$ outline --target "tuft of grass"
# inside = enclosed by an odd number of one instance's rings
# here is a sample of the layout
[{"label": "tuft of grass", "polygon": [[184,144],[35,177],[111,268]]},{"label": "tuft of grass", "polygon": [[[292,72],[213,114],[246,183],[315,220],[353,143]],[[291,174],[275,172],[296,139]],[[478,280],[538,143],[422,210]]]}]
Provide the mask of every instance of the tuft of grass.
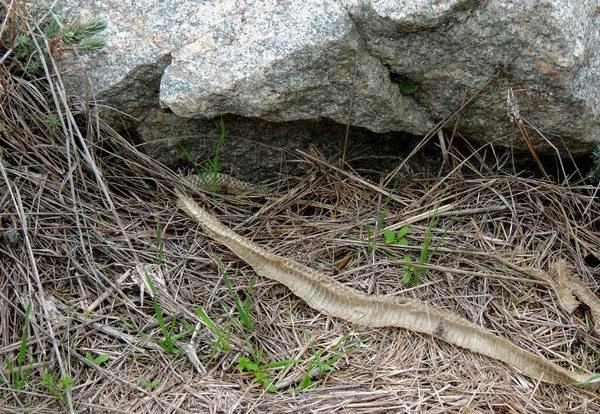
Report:
[{"label": "tuft of grass", "polygon": [[588,176],[592,181],[596,183],[600,182],[600,144],[597,144],[593,151],[591,155],[593,165],[588,174]]},{"label": "tuft of grass", "polygon": [[[247,330],[252,330],[254,326],[250,311],[251,303],[250,297],[253,288],[256,282],[256,278],[252,280],[247,290],[246,298],[242,300],[232,286],[225,272],[224,267],[220,259],[215,257],[214,259],[223,277],[224,282],[229,293],[232,297],[238,314],[237,320],[232,313],[223,303],[219,297],[213,295],[216,301],[220,303],[224,310],[229,316],[231,323],[239,329],[242,334],[246,335]],[[223,329],[219,329],[202,308],[197,308],[196,311],[204,323],[214,334],[218,338],[212,344],[212,348],[210,358],[212,359],[221,352],[226,352],[230,350],[230,345],[231,329],[229,326]]]},{"label": "tuft of grass", "polygon": [[[180,338],[190,334],[194,331],[193,327],[183,319],[173,318],[168,326],[165,320],[165,318],[156,298],[156,292],[150,276],[146,272],[146,278],[152,292],[154,309],[157,320],[162,332],[164,339],[158,343],[162,348],[176,355],[185,354],[185,351],[180,350],[176,345],[177,342]],[[179,320],[186,328],[183,332],[175,335],[175,329]]]},{"label": "tuft of grass", "polygon": [[[220,272],[223,277],[224,283],[229,293],[232,297],[234,301],[234,304],[239,315],[239,321],[231,316],[231,320],[243,333],[244,327],[252,331],[253,327],[253,322],[251,318],[250,309],[251,303],[250,298],[252,290],[256,282],[256,277],[251,281],[247,292],[245,300],[242,300],[232,287],[232,286],[225,272],[223,264],[217,256],[212,259],[215,260]],[[229,313],[229,311],[222,302],[219,297],[213,295],[215,299],[222,305],[225,312]]]},{"label": "tuft of grass", "polygon": [[[419,257],[418,264],[425,265],[430,263],[431,259],[442,243],[446,233],[444,232],[438,243],[432,248],[433,235],[432,231],[437,225],[439,221],[438,210],[441,204],[442,199],[445,189],[440,198],[436,204],[435,208],[429,220]],[[427,269],[423,267],[411,266],[412,258],[407,255],[402,259],[406,264],[402,266],[406,272],[402,280],[405,285],[411,283],[416,286],[427,273]]]},{"label": "tuft of grass", "polygon": [[233,290],[231,285],[224,271],[223,272],[223,279],[226,286],[231,296],[233,297],[235,305],[239,315],[239,320],[241,324],[248,329],[252,330],[254,325],[250,314],[250,295],[253,288],[256,282],[256,278],[253,279],[249,285],[246,297],[244,301],[242,301],[238,294]]},{"label": "tuft of grass", "polygon": [[[304,376],[300,382],[298,388],[301,390],[311,387],[314,383],[313,376],[314,378],[313,370],[318,369],[317,378],[320,378],[327,372],[335,371],[334,365],[342,356],[347,355],[355,351],[358,348],[354,347],[342,350],[346,345],[364,342],[360,340],[355,340],[347,342],[349,336],[354,330],[357,324],[353,324],[349,330],[341,337],[331,349],[332,355],[324,356],[327,350],[325,349],[316,350],[313,344],[311,344],[311,349],[313,353],[313,356],[309,363],[308,367]],[[301,326],[301,330],[307,335],[306,331]]]},{"label": "tuft of grass", "polygon": [[[210,182],[206,183],[205,184],[213,194],[216,192],[217,184],[217,180],[219,161],[219,155],[220,149],[224,142],[225,136],[225,126],[223,121],[221,118],[220,123],[221,133],[218,140],[216,145],[215,154],[212,160],[208,161],[205,167],[205,172],[208,172],[210,175]],[[200,176],[204,181],[204,173]]]},{"label": "tuft of grass", "polygon": [[[42,60],[48,60],[50,56],[61,56],[67,53],[93,54],[102,51],[106,45],[106,40],[96,35],[106,29],[108,23],[105,19],[94,17],[84,20],[78,20],[65,24],[63,17],[53,12],[50,8],[43,6],[17,2],[9,6],[5,3],[0,4],[0,19],[4,22],[3,27],[10,28],[1,32],[0,45],[0,54],[5,59],[9,59],[8,65],[14,65],[26,74],[33,75],[39,74],[43,68]],[[31,22],[36,22],[41,34],[33,31]]]},{"label": "tuft of grass", "polygon": [[60,127],[60,122],[56,114],[50,114],[48,117],[48,124],[50,128],[54,130],[58,130]]},{"label": "tuft of grass", "polygon": [[22,338],[16,362],[14,364],[5,356],[6,365],[9,371],[9,380],[5,379],[3,375],[0,376],[0,380],[8,386],[15,390],[19,391],[23,389],[30,374],[30,367],[23,373],[23,368],[27,351],[27,328],[32,304],[29,302],[24,315],[24,324]]},{"label": "tuft of grass", "polygon": [[253,359],[241,356],[238,360],[237,370],[241,372],[248,372],[252,373],[255,382],[261,383],[266,390],[270,392],[276,392],[277,388],[269,377],[270,370],[304,362],[305,361],[295,359],[285,360],[263,365],[261,363],[261,352],[255,352],[250,342],[247,339],[247,344],[250,350]]},{"label": "tuft of grass", "polygon": [[[203,176],[202,170],[199,168],[194,159],[194,158],[191,154],[183,144],[179,143],[179,146],[182,152],[183,152],[187,159],[194,168],[198,176]],[[178,136],[176,132],[171,127],[171,133],[174,137]]]},{"label": "tuft of grass", "polygon": [[147,390],[151,392],[152,391],[160,384],[160,379],[156,379],[155,381],[151,382],[148,381],[144,379],[141,379],[140,381],[140,385],[147,389]]},{"label": "tuft of grass", "polygon": [[[179,144],[180,148],[188,160],[193,166],[198,176],[207,190],[212,193],[216,193],[217,187],[219,160],[219,154],[222,146],[225,140],[225,127],[224,122],[221,118],[220,123],[221,133],[217,141],[214,155],[212,159],[206,162],[205,167],[199,167],[195,162],[194,158],[183,144]],[[171,134],[175,137],[177,137],[176,132],[171,128]]]},{"label": "tuft of grass", "polygon": [[45,387],[52,395],[58,398],[62,403],[66,402],[65,391],[72,388],[73,381],[72,377],[68,376],[63,377],[60,381],[56,381],[52,373],[45,373],[42,377],[41,385]]},{"label": "tuft of grass", "polygon": [[220,352],[228,352],[231,348],[230,342],[231,338],[231,329],[228,327],[223,330],[217,327],[206,313],[202,308],[197,308],[196,311],[206,326],[217,336],[217,340],[212,344],[212,348],[210,356],[210,359],[214,359]]},{"label": "tuft of grass", "polygon": [[86,352],[86,358],[91,364],[91,366],[99,366],[104,363],[108,361],[111,357],[107,354],[101,354],[98,356],[94,358],[91,354],[90,352]]}]

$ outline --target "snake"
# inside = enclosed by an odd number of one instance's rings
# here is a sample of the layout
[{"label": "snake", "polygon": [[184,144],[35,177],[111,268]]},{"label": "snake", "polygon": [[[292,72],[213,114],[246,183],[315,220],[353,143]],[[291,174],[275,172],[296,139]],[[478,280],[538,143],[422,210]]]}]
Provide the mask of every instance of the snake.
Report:
[{"label": "snake", "polygon": [[[257,274],[282,284],[312,308],[326,315],[371,328],[386,327],[395,327],[430,335],[454,345],[509,364],[533,379],[552,384],[583,386],[596,389],[600,384],[600,376],[570,371],[546,359],[526,350],[472,322],[463,317],[423,301],[387,295],[367,294],[338,282],[324,273],[289,258],[278,256],[227,227],[190,197],[175,189],[177,196],[177,207],[198,223],[207,236],[224,245],[253,268]],[[228,177],[220,176],[220,180],[229,181]]]}]

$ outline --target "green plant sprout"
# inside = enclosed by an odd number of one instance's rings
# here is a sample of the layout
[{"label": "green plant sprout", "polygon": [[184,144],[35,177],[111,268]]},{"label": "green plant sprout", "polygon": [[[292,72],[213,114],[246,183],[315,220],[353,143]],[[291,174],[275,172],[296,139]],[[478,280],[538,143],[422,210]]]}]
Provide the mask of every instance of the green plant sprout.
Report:
[{"label": "green plant sprout", "polygon": [[251,281],[244,301],[239,296],[234,290],[225,272],[223,264],[218,257],[213,257],[216,263],[220,273],[223,277],[224,283],[229,293],[234,300],[234,303],[239,315],[239,320],[234,318],[218,296],[211,293],[215,300],[220,303],[224,311],[230,314],[230,319],[235,326],[242,332],[244,331],[243,326],[250,330],[253,329],[253,322],[251,318],[250,311],[251,302],[250,299],[253,288],[256,282],[256,277]]},{"label": "green plant sprout", "polygon": [[0,376],[0,381],[13,389],[18,391],[23,389],[26,382],[30,374],[30,367],[23,373],[23,365],[24,365],[27,348],[27,328],[32,304],[30,301],[24,314],[24,324],[22,338],[16,363],[16,370],[12,362],[4,355],[6,363],[10,376],[8,380],[4,378],[4,375]]},{"label": "green plant sprout", "polygon": [[[206,162],[204,168],[199,168],[196,164],[194,159],[187,149],[180,143],[180,148],[188,160],[193,166],[198,176],[207,190],[214,194],[217,189],[217,184],[219,160],[219,153],[222,145],[223,145],[225,137],[225,126],[223,121],[221,118],[220,123],[221,133],[217,141],[215,152],[215,154],[212,159]],[[172,129],[171,131],[172,135],[177,136]]]},{"label": "green plant sprout", "polygon": [[[225,138],[225,126],[223,120],[220,121],[221,132],[216,145],[215,154],[211,160],[207,161],[203,167],[198,166],[194,158],[184,145],[180,143],[179,144],[181,150],[192,165],[204,188],[215,195],[217,191],[219,159],[219,154]],[[267,187],[267,185],[263,184],[235,194],[237,196],[243,196],[263,189]],[[176,132],[171,127],[171,133],[174,137],[178,136]]]},{"label": "green plant sprout", "polygon": [[250,299],[250,295],[254,286],[256,282],[256,277],[250,283],[245,300],[243,302],[237,293],[233,289],[229,280],[225,273],[224,268],[221,261],[217,258],[216,259],[218,266],[222,273],[223,279],[228,291],[234,300],[235,306],[238,312],[240,321],[243,326],[250,330],[254,329],[253,328],[253,322],[251,318],[250,311],[250,307],[251,303]]},{"label": "green plant sprout", "polygon": [[[354,347],[341,351],[337,351],[341,348],[347,345],[365,342],[361,340],[354,340],[346,343],[349,336],[354,330],[357,324],[353,324],[348,332],[345,333],[336,343],[330,351],[334,353],[327,358],[323,358],[326,349],[316,350],[313,344],[311,342],[311,349],[313,353],[313,357],[310,361],[308,367],[304,376],[300,382],[298,387],[300,390],[308,388],[312,386],[314,381],[311,376],[314,367],[319,369],[318,378],[321,378],[326,371],[335,371],[334,365],[342,356],[347,355],[353,352],[358,348]],[[306,331],[301,326],[301,330],[307,335]]]},{"label": "green plant sprout", "polygon": [[49,125],[51,129],[56,130],[60,128],[60,122],[57,116],[58,115],[52,114],[48,116],[48,125]]},{"label": "green plant sprout", "polygon": [[155,381],[151,382],[148,381],[144,379],[141,379],[140,381],[140,385],[144,387],[149,391],[151,392],[152,391],[160,384],[160,379],[156,379]]},{"label": "green plant sprout", "polygon": [[[197,175],[199,176],[203,175],[201,170],[196,163],[193,156],[191,154],[183,144],[179,143],[180,148],[190,163],[194,168]],[[172,129],[171,131],[172,134],[176,134]],[[173,135],[176,136],[178,135]]]},{"label": "green plant sprout", "polygon": [[[408,241],[405,237],[409,230],[409,226],[404,226],[396,232],[389,230],[385,230],[383,234],[385,239],[385,243],[389,245],[395,245],[406,246],[408,245]],[[411,266],[412,260],[411,256],[405,255],[402,260],[404,262],[408,264],[402,266],[402,267],[406,273],[405,274],[402,280],[404,284],[408,284],[412,280],[416,272],[419,272],[415,266]],[[416,280],[418,281],[420,277],[417,277]]]},{"label": "green plant sprout", "polygon": [[[376,249],[376,239],[378,235],[378,231],[382,228],[385,219],[386,213],[385,207],[388,205],[392,198],[392,195],[395,189],[395,185],[394,187],[389,193],[384,204],[383,209],[378,219],[376,226],[375,232],[372,232],[370,224],[367,222],[366,228],[367,230],[367,253],[371,254],[374,249]],[[386,240],[387,243],[387,237]]]},{"label": "green plant sprout", "polygon": [[404,238],[409,231],[409,226],[404,226],[396,232],[389,230],[385,230],[384,233],[385,243],[388,244],[406,246],[408,245],[408,241]]},{"label": "green plant sprout", "polygon": [[593,165],[588,174],[588,176],[591,180],[591,181],[596,183],[600,182],[600,144],[597,144],[594,149],[591,155],[592,159]]},{"label": "green plant sprout", "polygon": [[305,362],[302,360],[290,359],[268,364],[261,365],[261,352],[256,353],[250,342],[247,339],[246,342],[252,355],[253,359],[241,356],[238,360],[237,370],[241,372],[248,372],[252,373],[255,382],[260,382],[267,391],[272,392],[276,392],[277,388],[269,378],[269,370],[284,367],[298,363]]},{"label": "green plant sprout", "polygon": [[[240,319],[236,319],[219,297],[211,293],[215,300],[220,303],[224,311],[229,314],[230,322],[234,325],[244,334],[248,330],[252,330],[254,325],[252,320],[250,311],[251,301],[250,299],[252,290],[257,280],[253,279],[249,285],[245,300],[242,300],[234,290],[225,272],[223,264],[218,258],[214,258],[219,270],[223,277],[224,282],[229,293],[232,297]],[[217,338],[212,344],[212,348],[210,358],[212,359],[221,352],[226,352],[230,350],[231,327],[221,329],[213,322],[203,308],[197,308],[196,311],[204,323],[213,333]]]},{"label": "green plant sprout", "polygon": [[[418,264],[425,265],[430,263],[433,256],[440,246],[447,232],[444,232],[438,243],[430,251],[433,238],[432,229],[436,227],[439,221],[438,210],[441,203],[441,197],[436,206],[429,220],[420,254]],[[402,280],[404,284],[411,283],[416,286],[420,282],[421,278],[425,276],[427,269],[422,267],[411,266],[412,260],[411,256],[405,255],[403,260],[406,264],[402,266],[406,272]]]},{"label": "green plant sprout", "polygon": [[[47,7],[29,6],[22,3],[9,10],[4,4],[0,5],[0,17],[7,27],[13,28],[13,30],[3,30],[1,36],[0,54],[8,57],[12,54],[11,58],[27,74],[38,74],[42,68],[42,59],[46,60],[51,56],[59,56],[65,53],[77,52],[81,54],[90,54],[100,52],[106,45],[105,39],[95,36],[107,28],[107,21],[101,18],[93,17],[83,21],[76,21],[63,25],[63,17],[51,12]],[[43,36],[29,31],[31,21],[37,22]],[[39,56],[42,49],[43,56]]]},{"label": "green plant sprout", "polygon": [[421,274],[423,269],[418,268],[414,266],[411,266],[412,260],[412,256],[404,255],[402,262],[407,263],[401,266],[405,272],[404,276],[401,283],[408,284],[414,279],[416,285],[420,279],[424,274]]},{"label": "green plant sprout", "polygon": [[[213,193],[215,193],[217,188],[217,180],[219,160],[219,154],[221,146],[224,142],[225,134],[225,126],[223,121],[221,118],[220,123],[221,133],[216,145],[215,154],[212,160],[208,161],[205,167],[206,172],[210,173],[211,177],[210,182],[205,184],[209,190]],[[200,177],[205,180],[203,173]]]},{"label": "green plant sprout", "polygon": [[52,395],[60,399],[62,403],[66,402],[66,398],[64,394],[66,390],[72,389],[73,380],[70,376],[66,376],[58,382],[56,382],[52,373],[45,373],[42,377],[41,385],[45,387]]},{"label": "green plant sprout", "polygon": [[[157,320],[163,334],[164,339],[158,343],[162,348],[176,355],[183,354],[186,352],[177,348],[176,343],[182,337],[191,334],[195,329],[183,319],[173,318],[169,326],[166,324],[163,313],[156,298],[156,291],[150,277],[146,271],[146,278],[152,292],[154,309]],[[182,332],[175,335],[175,329],[178,321],[183,324],[187,329]]]},{"label": "green plant sprout", "polygon": [[372,231],[371,232],[371,227],[370,223],[366,222],[367,238],[367,254],[371,254],[374,249],[376,248],[375,245],[374,235]]},{"label": "green plant sprout", "polygon": [[[319,378],[327,371],[332,371],[336,370],[333,366],[343,355],[347,355],[356,350],[358,348],[352,348],[342,351],[337,350],[347,345],[356,344],[360,344],[364,342],[364,340],[356,339],[347,343],[348,336],[354,331],[356,324],[355,322],[348,331],[336,343],[331,349],[333,355],[328,358],[323,358],[323,354],[328,350],[322,349],[317,351],[312,343],[310,345],[313,355],[305,374],[298,387],[299,390],[305,389],[313,385],[312,377],[316,376],[313,373],[314,368],[318,368],[318,373],[317,377]],[[306,338],[310,338],[310,336],[304,327],[299,323],[299,328]],[[295,316],[291,310],[286,308],[291,317],[295,319]]]},{"label": "green plant sprout", "polygon": [[398,85],[398,87],[402,95],[406,96],[410,96],[414,94],[418,89],[418,85],[415,81],[404,75],[400,75],[395,73],[390,73],[390,80]]},{"label": "green plant sprout", "polygon": [[86,359],[92,364],[96,366],[99,366],[110,359],[110,356],[107,354],[101,354],[98,356],[94,358],[91,354],[90,352],[86,352]]},{"label": "green plant sprout", "polygon": [[231,329],[228,327],[223,330],[219,329],[213,322],[202,308],[197,308],[196,311],[204,323],[217,337],[217,340],[212,344],[212,348],[210,356],[211,360],[212,359],[221,352],[226,352],[230,350]]},{"label": "green plant sprout", "polygon": [[[221,118],[220,123],[221,133],[217,141],[215,152],[215,154],[212,159],[206,162],[204,168],[200,168],[195,162],[194,158],[182,143],[179,144],[180,148],[188,160],[193,166],[198,176],[207,190],[212,193],[216,193],[217,187],[218,170],[219,162],[219,153],[222,145],[223,145],[225,137],[225,126],[223,121]],[[172,128],[171,133],[175,138],[177,135]]]}]

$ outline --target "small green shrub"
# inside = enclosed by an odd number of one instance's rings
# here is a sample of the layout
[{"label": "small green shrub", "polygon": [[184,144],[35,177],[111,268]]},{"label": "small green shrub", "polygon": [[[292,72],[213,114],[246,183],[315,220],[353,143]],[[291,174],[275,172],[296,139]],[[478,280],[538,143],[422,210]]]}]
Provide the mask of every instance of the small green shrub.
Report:
[{"label": "small green shrub", "polygon": [[25,359],[27,352],[27,327],[31,310],[32,303],[30,301],[25,312],[25,322],[24,324],[22,338],[17,359],[13,362],[4,355],[5,362],[9,372],[9,378],[5,380],[4,376],[0,376],[0,381],[11,388],[18,391],[23,389],[30,374],[30,370],[29,366],[23,373],[23,368],[25,364]]},{"label": "small green shrub", "polygon": [[64,394],[66,390],[72,389],[73,380],[71,376],[66,376],[59,381],[56,381],[52,373],[45,373],[42,377],[41,385],[45,387],[52,395],[60,399],[63,403],[66,402],[66,398]]},{"label": "small green shrub", "polygon": [[140,381],[140,385],[144,387],[149,391],[152,392],[160,383],[160,379],[156,379],[155,381],[151,382],[144,379],[141,379]]},{"label": "small green shrub", "polygon": [[217,339],[210,344],[212,349],[211,348],[210,359],[212,360],[222,352],[228,352],[231,348],[231,330],[229,326],[223,329],[216,326],[216,325],[210,318],[203,308],[197,308],[196,311],[206,326],[216,335]]},{"label": "small green shrub", "polygon": [[303,362],[302,360],[293,359],[280,361],[271,364],[261,365],[260,360],[260,354],[253,355],[253,360],[247,357],[240,356],[238,360],[237,370],[240,372],[248,372],[252,374],[255,382],[261,383],[266,390],[270,392],[276,392],[277,388],[269,377],[269,374],[271,370]]},{"label": "small green shrub", "polygon": [[384,230],[385,244],[392,244],[396,245],[407,246],[408,242],[405,237],[409,230],[409,226],[404,226],[396,233],[390,230]]},{"label": "small green shrub", "polygon": [[593,165],[591,169],[588,174],[588,176],[592,181],[596,183],[600,182],[600,144],[597,144],[593,151],[591,155],[593,163]]},{"label": "small green shrub", "polygon": [[15,228],[13,223],[8,224],[6,228],[1,227],[4,221],[1,217],[0,220],[0,239],[4,242],[10,245],[18,244],[20,238],[19,233]]},{"label": "small green shrub", "polygon": [[93,365],[99,366],[110,359],[110,356],[107,354],[101,354],[94,358],[90,352],[86,352],[86,359],[91,363],[90,366],[95,366]]},{"label": "small green shrub", "polygon": [[[9,60],[4,63],[9,67],[17,68],[30,75],[39,74],[43,68],[42,59],[46,60],[50,56],[58,56],[76,51],[81,54],[89,54],[101,51],[106,45],[105,39],[95,36],[107,27],[107,21],[101,18],[93,17],[83,21],[76,21],[63,25],[63,17],[54,13],[47,7],[43,5],[34,5],[23,2],[13,2],[8,5],[3,1],[0,5],[0,17],[3,23],[0,35],[0,55]],[[36,26],[40,28],[41,32],[35,30]]]},{"label": "small green shrub", "polygon": [[[164,337],[158,344],[160,346],[164,349],[176,355],[183,354],[186,352],[181,350],[176,345],[179,339],[192,333],[194,329],[192,326],[183,319],[177,318],[172,318],[170,325],[165,321],[165,317],[156,297],[156,290],[150,276],[146,273],[146,279],[150,288],[152,293],[154,309],[158,324],[160,327]],[[176,327],[178,322],[186,328],[181,332],[176,335]]]},{"label": "small green shrub", "polygon": [[402,95],[406,96],[410,96],[417,92],[418,86],[417,82],[404,75],[400,75],[392,73],[391,72],[390,77],[391,81],[397,84]]}]

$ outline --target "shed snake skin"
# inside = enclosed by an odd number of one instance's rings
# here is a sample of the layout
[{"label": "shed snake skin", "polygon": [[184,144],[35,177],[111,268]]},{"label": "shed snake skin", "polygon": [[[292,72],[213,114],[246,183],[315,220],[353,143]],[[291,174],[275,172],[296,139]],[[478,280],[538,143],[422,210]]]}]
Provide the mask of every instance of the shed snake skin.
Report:
[{"label": "shed snake skin", "polygon": [[600,380],[587,374],[573,372],[517,346],[506,339],[500,337],[462,317],[422,301],[406,298],[366,294],[337,282],[325,274],[293,260],[275,255],[225,226],[191,198],[176,190],[178,198],[177,205],[184,212],[198,223],[206,234],[217,242],[223,244],[251,266],[257,274],[281,283],[306,302],[308,306],[324,314],[368,327],[397,327],[434,336],[452,344],[509,364],[516,368],[529,377],[548,383],[567,385],[586,386],[594,388],[600,386]]}]

